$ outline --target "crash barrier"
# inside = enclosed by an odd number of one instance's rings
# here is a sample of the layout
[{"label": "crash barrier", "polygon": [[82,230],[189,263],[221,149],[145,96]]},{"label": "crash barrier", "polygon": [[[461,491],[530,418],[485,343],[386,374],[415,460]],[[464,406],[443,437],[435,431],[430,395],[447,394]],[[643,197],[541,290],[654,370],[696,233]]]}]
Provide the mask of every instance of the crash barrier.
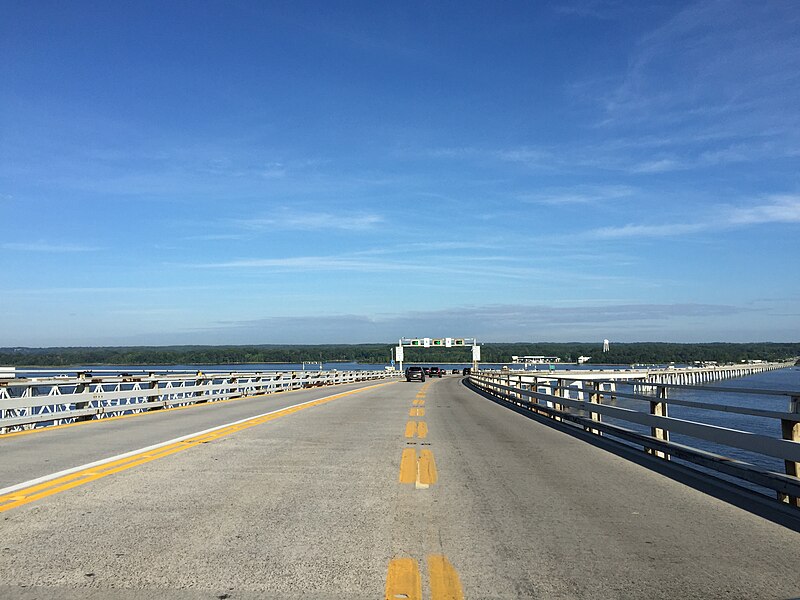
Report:
[{"label": "crash barrier", "polygon": [[[664,460],[678,459],[775,492],[779,500],[794,507],[800,506],[800,392],[746,389],[648,382],[640,380],[574,379],[552,376],[481,371],[470,375],[469,384],[514,406],[563,423],[577,426],[592,434],[608,437],[641,448],[647,453]],[[700,390],[720,395],[743,394],[784,398],[788,404],[787,412],[731,405],[720,402],[700,402],[670,397],[681,390]],[[707,422],[669,417],[670,407],[687,408],[702,414],[721,413],[747,416],[747,420],[760,419],[771,420],[775,436],[711,424]],[[783,462],[783,469],[763,466]],[[670,439],[671,435],[680,438],[681,444]],[[760,431],[769,431],[770,427],[758,427]]]}]

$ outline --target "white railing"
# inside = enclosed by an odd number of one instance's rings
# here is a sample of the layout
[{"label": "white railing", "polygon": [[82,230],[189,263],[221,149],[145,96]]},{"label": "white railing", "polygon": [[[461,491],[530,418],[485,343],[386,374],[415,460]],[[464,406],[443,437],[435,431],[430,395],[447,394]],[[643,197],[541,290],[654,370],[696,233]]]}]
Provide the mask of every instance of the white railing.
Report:
[{"label": "white railing", "polygon": [[397,377],[400,373],[388,371],[352,371],[226,372],[100,376],[86,375],[0,380],[0,434],[23,430],[161,409],[307,388]]},{"label": "white railing", "polygon": [[[577,425],[589,433],[612,438],[641,447],[648,453],[665,460],[680,459],[774,491],[780,500],[795,507],[800,506],[800,391],[778,391],[679,385],[666,383],[646,383],[631,380],[573,379],[551,374],[544,376],[524,375],[506,372],[479,371],[470,375],[469,382],[475,387],[514,407],[567,424]],[[669,417],[669,406],[743,415],[752,418],[773,420],[781,437],[738,430],[703,422]],[[722,394],[748,394],[785,397],[788,405],[787,412],[669,398],[668,394],[687,388]],[[670,433],[724,447],[783,461],[785,473],[781,473],[735,457],[716,453],[685,443],[678,444],[670,440]]]}]

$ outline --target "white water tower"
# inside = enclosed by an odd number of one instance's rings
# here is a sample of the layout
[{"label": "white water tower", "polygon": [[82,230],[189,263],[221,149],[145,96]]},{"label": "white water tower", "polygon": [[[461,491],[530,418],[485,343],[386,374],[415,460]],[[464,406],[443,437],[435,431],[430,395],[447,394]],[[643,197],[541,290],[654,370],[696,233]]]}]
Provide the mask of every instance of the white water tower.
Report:
[{"label": "white water tower", "polygon": [[608,339],[604,339],[603,344],[603,352],[609,352],[609,341]]}]

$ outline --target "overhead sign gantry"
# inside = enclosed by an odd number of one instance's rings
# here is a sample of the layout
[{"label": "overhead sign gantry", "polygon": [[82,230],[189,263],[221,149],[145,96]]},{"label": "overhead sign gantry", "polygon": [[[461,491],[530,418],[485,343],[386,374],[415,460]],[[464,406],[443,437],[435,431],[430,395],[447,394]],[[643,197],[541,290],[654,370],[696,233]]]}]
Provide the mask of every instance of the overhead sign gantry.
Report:
[{"label": "overhead sign gantry", "polygon": [[477,370],[479,363],[481,359],[480,346],[475,338],[426,338],[401,338],[398,345],[395,350],[395,360],[399,365],[399,369],[403,371],[404,352],[404,348],[461,348],[472,347],[472,356],[473,370]]}]

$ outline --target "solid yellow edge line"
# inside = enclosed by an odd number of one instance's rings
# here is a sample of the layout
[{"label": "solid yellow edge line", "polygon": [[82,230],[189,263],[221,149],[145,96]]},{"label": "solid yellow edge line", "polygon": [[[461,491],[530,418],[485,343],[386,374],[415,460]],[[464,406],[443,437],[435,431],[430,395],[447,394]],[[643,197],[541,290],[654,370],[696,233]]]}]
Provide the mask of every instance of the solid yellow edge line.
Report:
[{"label": "solid yellow edge line", "polygon": [[297,406],[287,408],[265,416],[255,417],[250,420],[181,441],[159,448],[149,450],[108,463],[91,467],[45,482],[10,492],[0,497],[0,512],[23,505],[107,476],[190,448],[205,442],[220,438],[253,426],[261,424],[299,411],[326,403],[333,400],[394,382],[379,384],[345,392]]}]

